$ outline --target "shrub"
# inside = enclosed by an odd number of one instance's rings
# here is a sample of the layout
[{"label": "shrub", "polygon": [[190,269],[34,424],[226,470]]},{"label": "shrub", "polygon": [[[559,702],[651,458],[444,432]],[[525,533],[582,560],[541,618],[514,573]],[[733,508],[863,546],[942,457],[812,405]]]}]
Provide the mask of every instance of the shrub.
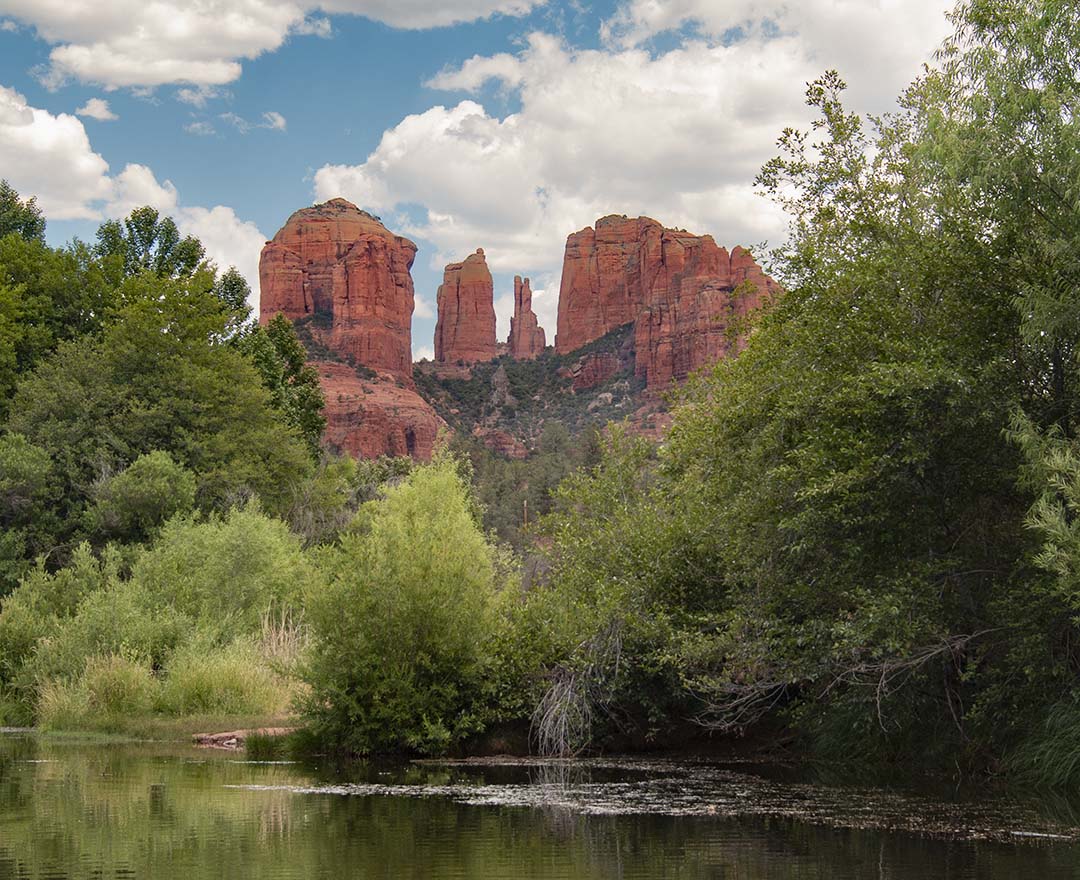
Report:
[{"label": "shrub", "polygon": [[346,536],[337,555],[329,560],[333,581],[326,591],[313,597],[309,608],[315,643],[306,676],[313,689],[306,706],[319,731],[335,745],[359,753],[405,749],[437,753],[483,725],[486,709],[480,696],[491,659],[490,642],[494,628],[495,572],[493,552],[473,517],[471,501],[453,458],[445,457],[412,472],[403,483],[388,490],[384,499],[371,504],[359,519],[359,531]]},{"label": "shrub", "polygon": [[174,648],[192,637],[195,628],[192,620],[168,606],[154,608],[127,582],[121,582],[91,594],[80,605],[77,613],[57,627],[53,635],[39,644],[26,669],[39,682],[60,677],[71,678],[78,675],[91,657],[116,653],[143,658],[152,668],[160,668]]},{"label": "shrub", "polygon": [[266,715],[280,713],[286,709],[291,697],[290,691],[271,670],[251,640],[241,640],[222,648],[212,648],[196,643],[177,652],[167,666],[157,705],[160,711],[175,716],[201,714],[232,715]]},{"label": "shrub", "polygon": [[[76,613],[82,601],[88,596],[102,589],[116,578],[118,561],[115,555],[107,553],[100,562],[87,544],[83,544],[75,550],[70,565],[54,574],[48,573],[41,564],[24,577],[18,588],[4,599],[0,619],[0,698],[6,705],[4,715],[10,722],[29,723],[37,697],[36,683],[28,666],[40,641],[54,637]],[[72,671],[82,670],[84,654]]]},{"label": "shrub", "polygon": [[194,474],[176,463],[168,453],[158,450],[139,456],[130,466],[116,474],[103,477],[93,486],[92,493],[96,503],[87,512],[87,524],[90,530],[106,538],[127,541],[142,541],[153,535],[172,515],[189,512],[195,507],[196,480]]},{"label": "shrub", "polygon": [[146,663],[122,655],[112,654],[90,659],[82,674],[76,679],[50,679],[42,686],[37,711],[39,725],[46,729],[70,729],[91,726],[108,726],[110,719],[146,716],[152,712],[158,685]]},{"label": "shrub", "polygon": [[169,606],[199,622],[201,629],[218,631],[224,639],[258,632],[263,612],[272,605],[294,607],[315,572],[303,554],[300,542],[282,521],[264,516],[254,504],[230,511],[223,519],[212,518],[204,523],[182,518],[168,522],[156,543],[133,563],[131,583],[149,606],[159,608]]}]

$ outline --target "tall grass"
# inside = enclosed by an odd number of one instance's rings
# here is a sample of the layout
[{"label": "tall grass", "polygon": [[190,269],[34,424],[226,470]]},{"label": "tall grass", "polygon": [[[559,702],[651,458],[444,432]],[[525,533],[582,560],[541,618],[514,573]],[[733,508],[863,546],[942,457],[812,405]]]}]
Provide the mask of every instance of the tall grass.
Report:
[{"label": "tall grass", "polygon": [[144,716],[152,712],[158,695],[159,685],[146,664],[122,655],[113,654],[102,657],[91,658],[80,676],[75,680],[60,678],[48,680],[40,690],[37,713],[39,725],[44,729],[107,728],[119,718]]},{"label": "tall grass", "polygon": [[[223,647],[208,646],[205,642],[194,642],[175,652],[160,675],[153,674],[147,664],[119,654],[90,658],[80,676],[48,678],[38,690],[37,725],[46,730],[128,730],[137,719],[248,716],[263,718],[279,717],[289,710],[296,687],[273,669],[264,653],[264,645],[254,639],[242,639]],[[295,663],[295,638],[283,634],[279,627],[277,649],[283,663],[291,657]]]},{"label": "tall grass", "polygon": [[1056,703],[1048,713],[1040,730],[1027,739],[1009,758],[1008,764],[1015,774],[1035,784],[1059,787],[1075,787],[1080,784],[1080,702],[1074,698]]},{"label": "tall grass", "polygon": [[309,631],[303,620],[303,613],[291,612],[288,608],[275,609],[269,608],[264,613],[261,620],[259,649],[262,655],[274,671],[283,675],[290,675],[297,671],[310,642]]},{"label": "tall grass", "polygon": [[286,712],[293,694],[287,684],[269,668],[258,647],[253,641],[239,640],[223,648],[200,650],[194,646],[178,651],[167,665],[157,705],[158,711],[175,716],[202,714],[235,715],[271,715]]}]

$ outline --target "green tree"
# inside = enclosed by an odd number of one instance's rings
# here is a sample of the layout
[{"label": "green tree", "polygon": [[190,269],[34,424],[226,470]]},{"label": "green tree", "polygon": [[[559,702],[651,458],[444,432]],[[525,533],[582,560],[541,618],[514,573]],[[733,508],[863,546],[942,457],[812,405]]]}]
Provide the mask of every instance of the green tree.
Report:
[{"label": "green tree", "polygon": [[[687,492],[702,492],[712,510],[717,568],[723,572],[729,605],[722,627],[700,642],[695,690],[707,697],[703,715],[721,727],[741,724],[798,696],[830,697],[803,705],[843,720],[843,725],[817,725],[824,740],[846,724],[841,747],[889,753],[927,738],[944,752],[963,746],[969,736],[960,706],[973,697],[966,672],[994,624],[993,601],[1014,575],[1025,541],[1019,523],[1024,502],[1015,485],[1017,457],[1004,434],[1024,387],[1015,368],[1021,341],[1011,278],[1001,272],[1001,243],[985,236],[985,220],[935,169],[936,151],[920,151],[943,91],[931,76],[905,94],[902,111],[867,128],[841,104],[843,81],[831,73],[809,87],[808,102],[818,109],[817,137],[788,130],[780,141],[783,154],[764,168],[759,183],[785,206],[792,218],[790,244],[773,255],[787,292],[753,335],[745,353],[693,387],[669,437],[670,467]],[[919,686],[893,691],[902,680]]]},{"label": "green tree", "polygon": [[85,245],[76,242],[65,248],[53,250],[38,240],[27,240],[15,234],[0,239],[0,418],[5,414],[17,379],[31,370],[62,341],[98,331],[110,319],[115,301],[115,291],[109,284],[102,268]]},{"label": "green tree", "polygon": [[[956,35],[944,53],[942,69],[936,78],[943,98],[930,114],[926,149],[939,175],[983,221],[985,234],[997,244],[1000,274],[1010,279],[1022,342],[1016,358],[1022,385],[1009,435],[1023,454],[1022,485],[1034,498],[1025,522],[1036,545],[1026,557],[1036,569],[997,602],[1000,622],[1011,633],[975,710],[1003,744],[1019,743],[1015,764],[1046,782],[1077,782],[1076,742],[1080,724],[1076,611],[1080,604],[1080,545],[1076,527],[1080,466],[1080,194],[1076,182],[1080,173],[1080,9],[1060,0],[1018,0],[1008,3],[967,0],[955,12]],[[1046,718],[1045,726],[1031,723]]]},{"label": "green tree", "polygon": [[[942,171],[943,158],[955,146],[939,124],[947,89],[931,74],[907,91],[900,112],[867,126],[842,105],[843,81],[832,72],[809,86],[808,101],[819,113],[812,132],[785,131],[780,156],[764,167],[759,183],[791,216],[790,242],[772,255],[786,292],[751,333],[745,351],[690,383],[655,466],[617,457],[575,487],[554,521],[552,594],[568,603],[595,586],[605,613],[576,616],[593,621],[600,661],[570,661],[580,706],[591,702],[650,724],[649,678],[638,674],[622,692],[611,669],[660,671],[679,696],[661,716],[677,711],[712,729],[741,730],[779,709],[822,744],[881,757],[902,754],[953,758],[969,746],[981,719],[968,708],[979,701],[989,680],[975,674],[1001,663],[1010,640],[1002,618],[1025,575],[1024,493],[1017,486],[1019,454],[1005,433],[1030,386],[1014,275],[1006,271],[1014,241],[997,235],[968,192]],[[609,648],[614,632],[641,636]],[[554,690],[542,708],[559,704]],[[636,481],[655,481],[646,493]]]},{"label": "green tree", "polygon": [[163,278],[190,278],[204,262],[205,251],[198,239],[192,236],[182,237],[172,217],[161,217],[157,210],[147,205],[134,209],[124,221],[108,220],[99,227],[96,234],[95,255],[118,268],[121,277],[129,277],[147,271]]},{"label": "green tree", "polygon": [[483,700],[487,667],[496,630],[495,554],[471,514],[468,492],[452,459],[444,458],[418,470],[362,510],[353,532],[341,538],[341,549],[329,559],[331,586],[311,599],[309,611],[315,643],[307,677],[313,691],[307,709],[321,735],[340,748],[359,753],[401,750],[439,752],[482,727],[485,719]]},{"label": "green tree", "polygon": [[246,280],[235,267],[231,267],[218,277],[214,289],[215,293],[230,311],[242,316],[242,320],[246,320],[250,316],[251,308],[248,302],[251,295],[251,289]]},{"label": "green tree", "polygon": [[11,590],[30,566],[32,558],[50,551],[50,538],[57,526],[52,508],[57,499],[53,481],[53,464],[47,452],[31,444],[20,434],[0,435],[0,598]]},{"label": "green tree", "polygon": [[0,239],[13,233],[29,241],[44,243],[46,221],[34,197],[22,201],[17,193],[6,180],[0,180]]},{"label": "green tree", "polygon": [[192,512],[195,506],[196,484],[195,476],[175,462],[167,452],[155,451],[140,456],[129,466],[120,472],[103,476],[93,485],[90,494],[93,503],[86,513],[87,528],[90,533],[105,539],[132,542],[145,542],[174,515]]},{"label": "green tree", "polygon": [[190,279],[160,279],[148,273],[126,281],[128,303],[99,338],[87,337],[64,344],[18,384],[8,426],[50,454],[62,496],[60,513],[65,541],[78,537],[82,511],[92,502],[91,489],[102,472],[121,470],[144,454],[160,451],[196,476],[198,506],[205,509],[226,505],[253,492],[273,510],[285,505],[294,483],[306,477],[311,463],[299,436],[279,419],[254,367],[226,339],[231,314],[212,292],[202,273]]},{"label": "green tree", "polygon": [[278,314],[265,326],[251,328],[238,338],[239,349],[253,362],[270,394],[274,407],[281,412],[286,423],[294,427],[305,440],[313,456],[319,456],[320,442],[326,423],[323,413],[325,402],[316,368],[307,364],[307,353],[297,336],[292,324],[283,314]]}]

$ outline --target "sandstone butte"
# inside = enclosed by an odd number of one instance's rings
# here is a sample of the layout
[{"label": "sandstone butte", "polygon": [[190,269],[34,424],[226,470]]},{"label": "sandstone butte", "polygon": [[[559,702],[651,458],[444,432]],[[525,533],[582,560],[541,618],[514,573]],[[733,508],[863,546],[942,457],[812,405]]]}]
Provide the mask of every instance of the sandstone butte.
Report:
[{"label": "sandstone butte", "polygon": [[444,279],[437,292],[437,321],[434,340],[435,360],[439,364],[457,363],[471,364],[492,360],[497,355],[496,318],[493,302],[493,280],[481,248],[461,262],[447,265],[444,271]]},{"label": "sandstone butte", "polygon": [[339,198],[295,212],[262,251],[260,262],[260,321],[267,321],[280,312],[293,320],[321,314],[331,325],[327,345],[341,356],[372,369],[412,383],[411,322],[414,305],[414,290],[410,271],[418,247],[413,242],[388,230],[378,218]]},{"label": "sandstone butte", "polygon": [[[314,359],[326,400],[326,441],[353,456],[410,455],[419,459],[430,458],[442,422],[428,402],[415,392],[412,379],[411,332],[414,292],[410,271],[417,249],[412,242],[391,232],[376,218],[343,199],[337,199],[295,212],[263,250],[260,261],[260,321],[264,323],[280,312],[293,320],[314,317],[309,329],[333,353],[336,359]],[[357,366],[375,371],[375,378],[363,378]]]},{"label": "sandstone butte", "polygon": [[634,323],[636,373],[653,390],[683,379],[694,370],[739,349],[741,342],[737,318],[755,310],[780,289],[765,275],[748,251],[738,246],[730,253],[707,235],[700,236],[665,227],[651,218],[611,215],[568,237],[561,280],[555,348],[559,354],[572,352],[620,326]]},{"label": "sandstone butte", "polygon": [[510,356],[515,359],[532,359],[541,354],[546,344],[545,330],[539,326],[537,317],[532,309],[532,295],[529,278],[514,277],[514,313],[511,319],[508,346]]}]

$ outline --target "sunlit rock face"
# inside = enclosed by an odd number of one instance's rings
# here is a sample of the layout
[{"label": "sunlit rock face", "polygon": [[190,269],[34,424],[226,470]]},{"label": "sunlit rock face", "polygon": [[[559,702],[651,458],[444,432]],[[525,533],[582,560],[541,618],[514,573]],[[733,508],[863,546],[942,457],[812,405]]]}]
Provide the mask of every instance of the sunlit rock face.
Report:
[{"label": "sunlit rock face", "polygon": [[508,342],[508,349],[510,356],[516,359],[531,359],[537,357],[545,349],[546,341],[544,329],[539,326],[537,317],[532,308],[532,293],[529,278],[514,277],[514,310]]},{"label": "sunlit rock face", "polygon": [[296,211],[263,250],[260,262],[260,322],[265,323],[280,312],[295,321],[308,319],[307,331],[323,350],[318,360],[311,361],[318,370],[326,402],[327,427],[323,438],[331,447],[358,457],[406,455],[425,460],[431,457],[438,431],[444,424],[427,401],[414,392],[410,334],[415,295],[410,271],[417,249],[413,242],[388,230],[379,219],[343,199],[336,199]]},{"label": "sunlit rock face", "polygon": [[418,248],[413,242],[388,230],[381,221],[342,198],[296,211],[263,250],[260,261],[260,321],[265,323],[279,312],[294,320],[314,315],[322,316],[330,323],[329,348],[363,366],[412,382],[411,322],[414,305],[414,289],[410,271]]},{"label": "sunlit rock face", "polygon": [[496,318],[493,301],[493,280],[482,248],[461,262],[445,266],[443,282],[437,292],[437,306],[438,314],[434,341],[435,359],[437,363],[454,363],[473,364],[493,359],[497,355]]},{"label": "sunlit rock face", "polygon": [[739,349],[743,335],[737,318],[757,309],[779,290],[776,283],[765,275],[747,250],[737,246],[731,253],[716,244],[712,237],[664,227],[651,218],[610,215],[567,238],[559,300],[556,351],[561,354],[575,351],[622,325],[635,324],[635,372],[652,390],[683,379],[694,370]]},{"label": "sunlit rock face", "polygon": [[363,379],[347,364],[319,361],[312,361],[318,371],[326,402],[324,411],[327,421],[324,438],[332,448],[359,458],[375,458],[381,456],[410,456],[419,460],[429,460],[433,453],[438,433],[445,425],[426,400],[412,389],[384,379]]}]

